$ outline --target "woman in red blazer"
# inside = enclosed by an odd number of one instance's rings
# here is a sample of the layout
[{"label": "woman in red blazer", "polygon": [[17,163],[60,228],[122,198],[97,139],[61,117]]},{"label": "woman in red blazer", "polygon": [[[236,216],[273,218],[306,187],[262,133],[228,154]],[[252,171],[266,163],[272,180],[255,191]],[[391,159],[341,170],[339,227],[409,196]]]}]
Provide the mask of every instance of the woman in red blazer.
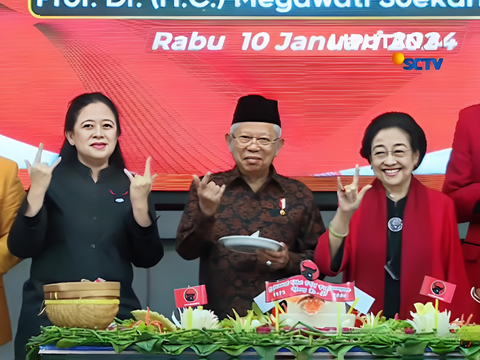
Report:
[{"label": "woman in red blazer", "polygon": [[453,201],[445,194],[425,187],[411,173],[420,165],[427,149],[425,133],[412,117],[404,113],[393,112],[383,114],[374,119],[365,131],[360,153],[372,166],[376,179],[359,191],[357,170],[352,184],[343,186],[338,179],[338,209],[327,231],[320,237],[315,253],[315,261],[321,273],[332,277],[342,271],[344,281],[354,281],[357,287],[376,299],[370,311],[377,314],[381,309],[386,317],[393,318],[397,313],[402,320],[408,318],[416,303],[432,300],[420,293],[425,275],[457,285],[451,304],[440,303],[439,308],[451,310],[452,320],[464,314],[467,318],[473,312],[476,323],[480,318],[480,308],[470,296],[470,285],[464,267]]},{"label": "woman in red blazer", "polygon": [[460,111],[453,142],[451,156],[447,168],[445,180],[443,187],[443,192],[452,198],[456,209],[457,219],[459,223],[470,222],[467,235],[462,247],[466,270],[470,281],[473,286],[478,289],[476,293],[480,293],[480,240],[480,103],[466,108]]}]

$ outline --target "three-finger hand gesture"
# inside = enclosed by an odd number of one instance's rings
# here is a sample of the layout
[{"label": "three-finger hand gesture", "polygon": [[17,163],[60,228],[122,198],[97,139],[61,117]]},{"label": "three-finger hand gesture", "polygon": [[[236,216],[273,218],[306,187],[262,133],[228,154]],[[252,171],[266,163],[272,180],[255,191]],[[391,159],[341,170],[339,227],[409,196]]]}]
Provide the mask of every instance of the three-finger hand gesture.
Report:
[{"label": "three-finger hand gesture", "polygon": [[142,202],[145,204],[148,204],[148,197],[151,191],[152,185],[154,180],[157,175],[155,174],[151,176],[150,168],[151,156],[146,161],[145,171],[143,176],[137,174],[134,176],[126,169],[124,169],[124,172],[130,181],[130,199],[133,206]]},{"label": "three-finger hand gesture", "polygon": [[56,161],[50,166],[46,163],[41,163],[41,159],[43,150],[43,145],[44,144],[40,143],[36,156],[32,165],[27,159],[25,161],[29,175],[30,175],[31,185],[30,191],[35,192],[39,194],[44,194],[46,193],[51,181],[53,171],[61,161],[61,157],[58,157]]},{"label": "three-finger hand gesture", "polygon": [[214,182],[210,181],[211,175],[210,173],[207,173],[201,181],[197,175],[193,175],[194,179],[194,183],[197,190],[197,194],[199,199],[199,205],[202,212],[207,216],[211,216],[215,214],[220,204],[221,198],[223,194],[225,189],[225,185],[219,186]]},{"label": "three-finger hand gesture", "polygon": [[363,187],[360,191],[358,191],[359,169],[358,165],[356,165],[353,181],[350,185],[343,186],[340,177],[337,177],[337,184],[338,186],[337,191],[339,210],[343,212],[352,212],[356,210],[359,206],[365,194],[371,187],[371,185],[367,185]]}]

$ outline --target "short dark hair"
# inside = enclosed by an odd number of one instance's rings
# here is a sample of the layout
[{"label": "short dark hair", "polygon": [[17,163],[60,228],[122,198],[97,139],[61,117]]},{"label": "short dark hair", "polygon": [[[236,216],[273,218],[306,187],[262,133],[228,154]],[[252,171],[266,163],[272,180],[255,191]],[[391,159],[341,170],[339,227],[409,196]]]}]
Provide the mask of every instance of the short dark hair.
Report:
[{"label": "short dark hair", "polygon": [[400,112],[388,112],[374,118],[365,131],[360,152],[360,155],[371,163],[372,142],[376,135],[382,130],[393,128],[397,128],[403,131],[408,135],[412,151],[415,152],[419,151],[419,161],[415,168],[416,169],[421,163],[426,153],[427,143],[425,134],[423,130],[410,115]]},{"label": "short dark hair", "polygon": [[[66,115],[64,129],[64,133],[73,131],[80,112],[87,106],[94,103],[103,103],[111,110],[114,116],[117,127],[117,137],[121,136],[121,129],[119,119],[119,115],[116,107],[112,101],[105,95],[99,92],[92,93],[85,93],[75,97],[70,103]],[[62,163],[68,163],[73,161],[77,161],[77,149],[64,138],[64,143],[59,154],[62,158]],[[109,164],[124,170],[125,164],[118,140],[116,146],[109,160]]]}]

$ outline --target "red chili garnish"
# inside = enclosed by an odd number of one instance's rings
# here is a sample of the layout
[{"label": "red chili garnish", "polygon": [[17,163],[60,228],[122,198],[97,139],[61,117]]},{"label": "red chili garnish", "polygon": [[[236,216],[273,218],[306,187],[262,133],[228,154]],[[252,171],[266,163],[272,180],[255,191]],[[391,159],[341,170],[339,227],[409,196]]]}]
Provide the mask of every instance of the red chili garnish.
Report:
[{"label": "red chili garnish", "polygon": [[326,332],[332,331],[336,330],[336,327],[314,327],[315,329]]},{"label": "red chili garnish", "polygon": [[[302,329],[299,329],[301,334],[306,337],[308,337],[311,335],[308,333],[304,331],[308,330],[304,328],[300,328]],[[313,335],[312,338],[315,339],[319,337],[319,335],[317,336],[318,335]]]},{"label": "red chili garnish", "polygon": [[256,328],[256,332],[259,334],[270,334],[271,332],[271,327],[269,326],[260,326]]},{"label": "red chili garnish", "polygon": [[150,310],[148,306],[147,307],[147,311],[145,317],[145,323],[148,327],[149,324],[150,316]]},{"label": "red chili garnish", "polygon": [[404,330],[405,334],[414,334],[415,332],[416,331],[412,328],[405,328]]},{"label": "red chili garnish", "polygon": [[148,325],[156,326],[159,330],[160,333],[163,333],[163,325],[160,321],[156,320],[153,321],[149,323],[151,324]]}]

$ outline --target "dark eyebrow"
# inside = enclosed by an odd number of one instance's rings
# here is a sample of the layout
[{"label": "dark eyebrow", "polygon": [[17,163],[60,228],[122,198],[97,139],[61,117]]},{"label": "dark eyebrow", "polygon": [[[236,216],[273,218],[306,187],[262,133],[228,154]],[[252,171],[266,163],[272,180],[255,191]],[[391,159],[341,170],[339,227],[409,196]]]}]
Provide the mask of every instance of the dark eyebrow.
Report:
[{"label": "dark eyebrow", "polygon": [[[397,143],[392,146],[394,147],[399,146],[403,146],[407,147],[407,145],[403,143]],[[379,147],[386,148],[384,145],[378,145],[374,147],[373,150],[374,150]]]},{"label": "dark eyebrow", "polygon": [[[82,120],[81,125],[82,125],[87,122],[91,121],[95,122],[95,120],[91,119],[87,119],[83,121]],[[115,124],[115,121],[114,121],[110,119],[103,119],[100,121],[107,121],[112,123]]]}]

